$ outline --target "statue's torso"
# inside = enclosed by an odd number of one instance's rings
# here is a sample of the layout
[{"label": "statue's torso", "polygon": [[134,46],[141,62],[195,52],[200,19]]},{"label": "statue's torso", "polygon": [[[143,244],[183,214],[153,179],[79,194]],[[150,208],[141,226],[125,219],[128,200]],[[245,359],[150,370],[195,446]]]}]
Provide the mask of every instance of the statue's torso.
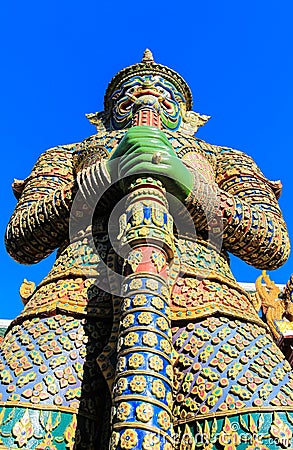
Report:
[{"label": "statue's torso", "polygon": [[[107,260],[113,253],[112,246],[108,234],[108,216],[99,214],[94,217],[93,225],[72,234],[60,249],[55,263],[48,275],[41,283],[25,308],[23,315],[42,313],[55,309],[110,319],[112,314],[111,280],[107,283],[101,283],[102,278],[111,276],[107,267]],[[180,236],[176,241],[176,256],[173,266],[174,276],[172,280],[172,302],[171,307],[174,321],[203,317],[219,312],[259,322],[258,317],[251,302],[250,296],[237,283],[230,270],[228,255],[222,247],[220,239],[214,242],[209,235],[196,233],[193,224],[185,225],[181,225]],[[217,173],[217,156],[219,148],[193,137],[167,131],[168,138],[177,155],[190,167],[196,167],[207,180],[215,180]],[[73,153],[74,172],[89,166],[99,158],[108,158],[125,133],[124,131],[100,132],[86,139],[69,150]]]}]

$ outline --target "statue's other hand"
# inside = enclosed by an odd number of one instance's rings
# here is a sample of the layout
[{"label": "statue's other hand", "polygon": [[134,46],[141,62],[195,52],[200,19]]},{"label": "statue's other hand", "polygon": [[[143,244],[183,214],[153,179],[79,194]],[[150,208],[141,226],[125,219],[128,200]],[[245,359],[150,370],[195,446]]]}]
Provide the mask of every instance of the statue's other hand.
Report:
[{"label": "statue's other hand", "polygon": [[127,153],[132,152],[133,146],[137,144],[143,145],[146,141],[155,149],[158,147],[162,147],[167,146],[174,154],[174,152],[167,138],[163,132],[159,129],[155,127],[149,126],[138,126],[131,128],[127,131],[112,155],[111,154],[110,160],[114,160],[122,156]]},{"label": "statue's other hand", "polygon": [[110,159],[109,164],[110,169],[112,164],[118,160],[117,169],[117,175],[119,179],[123,180],[124,189],[127,190],[130,182],[140,176],[151,176],[162,181],[167,191],[171,193],[181,200],[183,200],[188,196],[192,189],[193,183],[193,177],[189,170],[177,156],[164,133],[160,130],[154,127],[141,126],[132,128],[127,132]]}]

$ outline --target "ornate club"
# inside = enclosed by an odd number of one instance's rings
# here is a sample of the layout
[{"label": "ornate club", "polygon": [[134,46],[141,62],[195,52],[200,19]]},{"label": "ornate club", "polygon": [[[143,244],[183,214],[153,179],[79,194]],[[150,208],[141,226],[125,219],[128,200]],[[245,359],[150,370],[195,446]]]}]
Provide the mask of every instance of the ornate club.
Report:
[{"label": "ornate club", "polygon": [[[131,185],[126,204],[126,211],[120,219],[122,252],[125,247],[131,248],[124,262],[124,281],[122,287],[123,294],[118,341],[118,360],[113,392],[114,416],[113,414],[112,448],[123,449],[147,449],[152,448],[168,450],[173,449],[172,410],[172,386],[173,380],[172,357],[172,343],[169,301],[169,267],[174,255],[173,219],[169,213],[165,192],[161,182],[149,177],[141,177]],[[143,108],[137,111],[134,117],[133,126],[142,125],[160,126],[160,118],[155,109]]]}]

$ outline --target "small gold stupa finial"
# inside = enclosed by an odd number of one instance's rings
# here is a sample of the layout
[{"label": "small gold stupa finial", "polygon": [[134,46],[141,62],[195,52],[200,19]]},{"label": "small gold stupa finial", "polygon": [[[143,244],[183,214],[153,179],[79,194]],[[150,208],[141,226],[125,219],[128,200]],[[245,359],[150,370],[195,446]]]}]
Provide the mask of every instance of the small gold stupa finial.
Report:
[{"label": "small gold stupa finial", "polygon": [[147,48],[144,52],[143,57],[141,62],[154,62],[154,60],[152,52],[148,49]]}]

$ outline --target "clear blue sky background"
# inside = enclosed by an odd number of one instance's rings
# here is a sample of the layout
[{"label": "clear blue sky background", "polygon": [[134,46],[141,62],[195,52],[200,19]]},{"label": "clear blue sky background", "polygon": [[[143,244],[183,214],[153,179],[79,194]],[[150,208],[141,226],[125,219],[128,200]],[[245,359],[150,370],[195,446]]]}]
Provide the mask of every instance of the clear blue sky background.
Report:
[{"label": "clear blue sky background", "polygon": [[[78,141],[94,133],[94,129],[84,117],[84,113],[103,110],[103,94],[112,76],[123,67],[139,61],[146,46],[153,51],[156,61],[174,68],[188,81],[194,96],[194,110],[211,115],[212,119],[197,135],[211,143],[242,149],[254,158],[269,179],[283,179],[283,194],[280,202],[292,237],[293,234],[292,190],[293,92],[292,26],[293,4],[291,0],[283,1],[200,1],[124,2],[115,0],[108,3],[95,0],[83,2],[74,0],[16,1],[2,3],[0,18],[1,65],[0,78],[1,100],[1,204],[0,227],[2,235],[16,203],[10,187],[13,177],[22,179],[27,176],[40,153],[51,146]],[[23,278],[39,282],[53,264],[52,257],[35,266],[23,266],[10,259],[1,243],[1,291],[0,318],[14,318],[22,307],[17,293]],[[238,281],[254,281],[260,272],[233,258],[232,265]],[[280,269],[270,274],[276,282],[286,282],[293,271],[292,258]]]}]

